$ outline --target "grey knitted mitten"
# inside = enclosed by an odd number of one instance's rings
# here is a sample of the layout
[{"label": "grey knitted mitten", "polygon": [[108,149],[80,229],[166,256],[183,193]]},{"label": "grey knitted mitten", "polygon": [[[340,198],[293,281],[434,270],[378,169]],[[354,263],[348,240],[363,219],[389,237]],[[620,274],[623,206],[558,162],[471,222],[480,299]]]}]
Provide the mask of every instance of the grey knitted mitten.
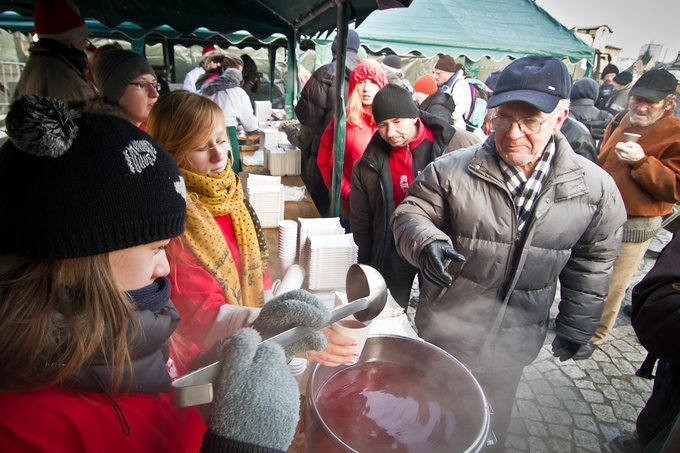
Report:
[{"label": "grey knitted mitten", "polygon": [[292,441],[299,416],[299,392],[297,382],[290,372],[285,360],[282,348],[277,344],[267,344],[257,347],[262,337],[252,328],[245,328],[238,331],[225,346],[223,350],[223,365],[219,380],[214,383],[216,393],[208,424],[210,432],[225,438],[260,446],[286,451]]},{"label": "grey knitted mitten", "polygon": [[[282,294],[271,300],[264,305],[259,315],[253,323],[252,327],[258,331],[265,339],[296,326],[304,326],[315,329],[320,328],[330,320],[330,312],[317,297],[303,290],[299,289]],[[310,350],[323,350],[328,345],[325,336],[319,332],[314,332],[284,348],[288,360],[300,352]]]}]

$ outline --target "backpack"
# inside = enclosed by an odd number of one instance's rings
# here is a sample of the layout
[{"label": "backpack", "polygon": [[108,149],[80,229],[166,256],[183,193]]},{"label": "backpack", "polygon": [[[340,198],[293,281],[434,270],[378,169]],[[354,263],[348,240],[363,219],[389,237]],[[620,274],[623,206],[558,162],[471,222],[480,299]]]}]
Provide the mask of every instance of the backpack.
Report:
[{"label": "backpack", "polygon": [[487,112],[487,100],[484,85],[480,80],[470,78],[465,80],[469,86],[471,94],[471,103],[467,113],[464,117],[466,125],[466,129],[471,132],[482,125]]}]

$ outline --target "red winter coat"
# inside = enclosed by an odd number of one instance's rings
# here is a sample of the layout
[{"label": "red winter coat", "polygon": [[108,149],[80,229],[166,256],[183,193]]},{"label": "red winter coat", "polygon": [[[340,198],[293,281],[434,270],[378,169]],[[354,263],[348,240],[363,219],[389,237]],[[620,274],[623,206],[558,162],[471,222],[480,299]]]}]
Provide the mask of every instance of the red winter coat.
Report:
[{"label": "red winter coat", "polygon": [[[170,259],[170,273],[168,277],[171,282],[171,300],[182,318],[171,340],[181,337],[182,341],[171,341],[170,355],[180,376],[190,371],[190,363],[213,345],[203,344],[214,322],[220,308],[226,301],[221,287],[215,277],[202,266],[188,245],[179,238],[173,238],[167,248]],[[214,217],[224,236],[238,270],[240,270],[239,250],[230,216]],[[268,271],[264,276],[264,289],[271,289],[271,280]]]},{"label": "red winter coat", "polygon": [[168,394],[132,394],[114,397],[115,404],[107,394],[65,389],[58,387],[51,387],[39,390],[0,394],[0,450],[14,453],[23,452],[123,452],[127,453],[144,452],[198,452],[206,429],[203,419],[196,408],[175,408]]},{"label": "red winter coat", "polygon": [[[377,127],[373,121],[372,115],[364,113],[361,126],[347,123],[346,127],[345,140],[344,162],[341,186],[341,204],[345,209],[349,210],[349,197],[351,186],[351,178],[352,172],[355,162],[359,160],[375,132],[377,131]],[[334,117],[328,125],[320,140],[317,162],[326,187],[330,189],[334,155],[333,145],[334,137]]]}]

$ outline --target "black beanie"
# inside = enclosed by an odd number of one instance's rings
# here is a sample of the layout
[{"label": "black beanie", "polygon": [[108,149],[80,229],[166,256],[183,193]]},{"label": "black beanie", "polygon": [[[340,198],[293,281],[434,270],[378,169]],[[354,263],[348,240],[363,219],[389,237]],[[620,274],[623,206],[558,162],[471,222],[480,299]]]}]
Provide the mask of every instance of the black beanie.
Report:
[{"label": "black beanie", "polygon": [[633,79],[633,75],[632,72],[628,71],[624,71],[619,73],[613,78],[613,82],[614,81],[620,85],[627,85],[631,83]]},{"label": "black beanie", "polygon": [[372,111],[375,123],[378,124],[386,119],[401,118],[415,118],[419,117],[419,110],[415,104],[409,91],[395,84],[388,84],[380,89],[374,98],[372,106]]},{"label": "black beanie", "polygon": [[618,67],[612,64],[607,64],[602,71],[601,77],[603,78],[608,74],[617,74],[620,72],[619,71]]},{"label": "black beanie", "polygon": [[105,114],[71,111],[59,100],[25,95],[12,105],[6,119],[9,140],[0,149],[0,212],[4,213],[0,226],[0,253],[14,253],[33,258],[68,258],[89,256],[127,248],[175,237],[183,232],[186,204],[184,184],[173,158],[145,133],[124,119]]},{"label": "black beanie", "polygon": [[155,72],[148,62],[143,56],[128,50],[120,49],[114,49],[102,53],[96,60],[92,70],[95,83],[104,98],[108,101],[113,103],[117,103],[123,95],[128,85],[134,80],[142,75],[149,74],[155,77]]}]

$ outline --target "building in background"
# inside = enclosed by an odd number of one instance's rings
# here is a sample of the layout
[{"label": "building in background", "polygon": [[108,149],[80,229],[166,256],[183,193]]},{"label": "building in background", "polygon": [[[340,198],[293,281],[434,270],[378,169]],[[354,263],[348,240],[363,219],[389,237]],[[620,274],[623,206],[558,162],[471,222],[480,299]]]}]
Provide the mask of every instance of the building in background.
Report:
[{"label": "building in background", "polygon": [[596,50],[596,55],[595,64],[593,70],[594,75],[599,76],[603,68],[610,63],[618,65],[621,48],[610,44],[613,35],[613,31],[607,24],[585,27],[575,27],[571,29],[574,34],[584,42]]}]

